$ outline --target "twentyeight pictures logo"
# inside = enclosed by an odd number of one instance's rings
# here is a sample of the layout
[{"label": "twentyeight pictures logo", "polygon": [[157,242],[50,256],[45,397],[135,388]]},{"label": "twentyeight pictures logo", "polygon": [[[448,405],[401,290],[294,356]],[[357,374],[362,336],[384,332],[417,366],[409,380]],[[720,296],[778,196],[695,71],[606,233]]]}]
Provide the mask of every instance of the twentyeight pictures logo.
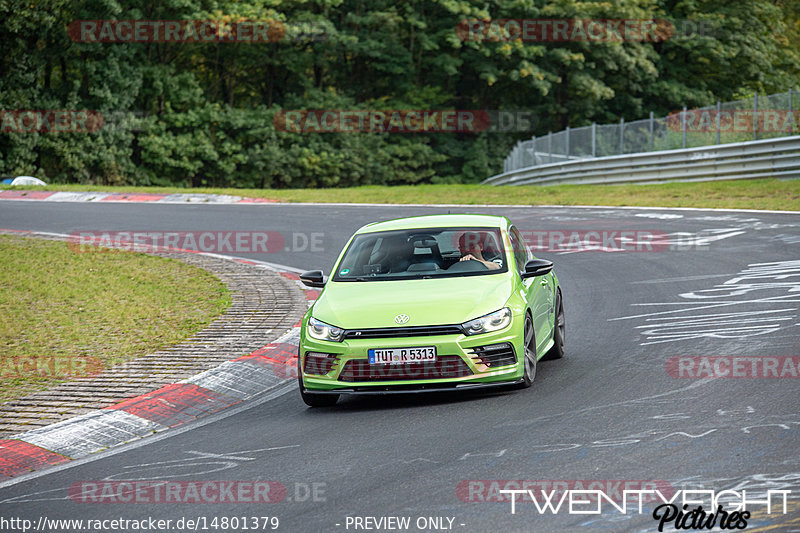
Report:
[{"label": "twentyeight pictures logo", "polygon": [[764,493],[758,494],[744,490],[676,490],[671,494],[666,494],[659,488],[624,489],[621,494],[609,494],[603,487],[593,488],[558,490],[552,486],[548,489],[527,487],[500,489],[499,493],[509,496],[511,514],[517,514],[519,504],[526,497],[537,513],[541,514],[598,515],[605,511],[618,512],[626,516],[630,512],[638,514],[651,513],[644,510],[644,504],[655,501],[658,505],[652,510],[652,518],[658,521],[658,531],[663,532],[665,527],[671,526],[675,529],[703,529],[710,530],[716,527],[723,529],[745,529],[752,512],[746,509],[756,506],[766,507],[766,515],[772,514],[774,505],[777,512],[787,513],[789,490],[768,490]]}]

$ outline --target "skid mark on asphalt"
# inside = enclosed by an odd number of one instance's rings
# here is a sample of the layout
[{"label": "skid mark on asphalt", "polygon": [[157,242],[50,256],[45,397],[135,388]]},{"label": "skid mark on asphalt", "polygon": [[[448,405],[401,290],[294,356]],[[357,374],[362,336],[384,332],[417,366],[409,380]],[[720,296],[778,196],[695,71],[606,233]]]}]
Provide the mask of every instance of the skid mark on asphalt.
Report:
[{"label": "skid mark on asphalt", "polygon": [[[709,288],[678,294],[682,301],[674,302],[656,302],[631,304],[635,306],[674,306],[672,309],[608,319],[608,322],[643,319],[645,323],[634,327],[642,337],[641,346],[671,342],[683,342],[693,339],[742,339],[789,330],[797,326],[797,307],[789,307],[784,304],[800,302],[800,260],[784,261],[752,264],[728,280]],[[718,309],[733,306],[744,306],[747,310],[716,313],[696,313],[701,310]],[[778,305],[778,309],[759,309],[759,307]]]},{"label": "skid mark on asphalt", "polygon": [[[800,413],[774,414],[760,412],[751,406],[731,409],[717,409],[713,411],[693,411],[691,415],[685,412],[667,413],[652,416],[644,420],[629,419],[635,427],[624,431],[594,435],[602,437],[591,441],[565,439],[548,443],[539,443],[526,446],[524,452],[538,454],[571,451],[595,450],[605,448],[625,448],[636,445],[683,445],[711,437],[734,437],[740,440],[766,432],[770,432],[778,437],[782,435],[795,436],[800,432]],[[707,423],[687,422],[687,419],[698,419],[706,416]],[[646,424],[659,426],[641,430],[640,427]],[[627,406],[637,411],[641,408],[634,403]],[[520,425],[513,423],[505,423],[495,427]]]},{"label": "skid mark on asphalt", "polygon": [[[267,452],[287,450],[299,448],[298,444],[221,453],[207,452],[192,450],[184,451],[190,456],[180,459],[165,461],[135,464],[122,467],[123,471],[102,478],[103,481],[147,481],[154,480],[168,482],[164,479],[165,471],[170,470],[169,479],[203,475],[239,467],[248,462],[263,459]],[[15,503],[28,503],[50,501],[70,500],[69,492],[70,486],[61,487],[29,493],[2,500],[0,504]],[[140,477],[132,476],[153,471],[152,475]],[[186,472],[175,473],[174,470],[179,468],[186,469]]]},{"label": "skid mark on asphalt", "polygon": [[657,394],[638,398],[630,399],[602,405],[588,407],[577,410],[564,411],[553,414],[545,415],[526,420],[506,422],[498,425],[495,427],[520,426],[531,425],[537,422],[547,421],[556,418],[562,417],[567,415],[571,416],[588,413],[613,407],[642,403],[665,398],[680,394],[705,385],[711,382],[711,379],[701,379],[686,386]]},{"label": "skid mark on asphalt", "polygon": [[[136,481],[153,479],[153,475],[142,477],[131,477],[132,474],[153,471],[156,477],[162,477],[164,470],[171,470],[170,478],[204,475],[238,467],[247,462],[259,459],[256,455],[266,452],[299,448],[299,444],[256,449],[225,453],[204,452],[192,450],[185,451],[191,456],[180,459],[166,461],[129,465],[122,468],[126,471],[106,476],[103,480]],[[174,473],[174,469],[184,469],[188,471],[181,473]]]}]

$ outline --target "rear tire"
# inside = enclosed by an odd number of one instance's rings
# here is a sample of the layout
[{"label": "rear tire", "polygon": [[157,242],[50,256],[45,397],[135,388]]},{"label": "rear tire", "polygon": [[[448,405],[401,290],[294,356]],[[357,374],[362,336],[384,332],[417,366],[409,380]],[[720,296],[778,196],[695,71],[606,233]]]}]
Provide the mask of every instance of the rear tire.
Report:
[{"label": "rear tire", "polygon": [[554,321],[554,330],[553,337],[554,345],[548,352],[545,357],[548,359],[561,359],[564,355],[565,333],[565,321],[562,297],[560,289],[557,291],[555,307],[556,311]]},{"label": "rear tire", "polygon": [[302,374],[302,370],[298,367],[298,374],[299,388],[302,399],[307,406],[312,407],[329,407],[336,404],[340,395],[336,394],[316,394],[307,392],[303,385]]},{"label": "rear tire", "polygon": [[532,319],[526,314],[524,336],[523,365],[524,369],[522,381],[519,388],[530,388],[535,379],[537,366],[536,351],[536,344]]}]

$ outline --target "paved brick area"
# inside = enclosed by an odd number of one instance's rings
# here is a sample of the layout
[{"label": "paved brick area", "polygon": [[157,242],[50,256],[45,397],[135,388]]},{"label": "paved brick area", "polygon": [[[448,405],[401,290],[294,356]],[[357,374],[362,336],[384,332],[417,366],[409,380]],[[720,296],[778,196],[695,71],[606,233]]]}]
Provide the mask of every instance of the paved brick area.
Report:
[{"label": "paved brick area", "polygon": [[307,299],[295,282],[263,266],[192,253],[160,253],[156,255],[174,258],[205,269],[219,278],[231,290],[233,303],[230,308],[202,331],[181,343],[114,367],[94,376],[76,379],[7,403],[0,404],[0,438],[32,430],[115,404],[126,399],[135,397],[215,367],[226,361],[250,354],[278,338],[292,328],[301,318],[308,306]]}]

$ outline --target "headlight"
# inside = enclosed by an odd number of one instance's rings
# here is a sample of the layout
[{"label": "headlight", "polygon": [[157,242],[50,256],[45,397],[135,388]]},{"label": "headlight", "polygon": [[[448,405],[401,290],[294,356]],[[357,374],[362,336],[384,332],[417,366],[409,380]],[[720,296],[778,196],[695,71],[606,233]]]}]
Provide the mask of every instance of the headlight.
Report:
[{"label": "headlight", "polygon": [[333,326],[327,324],[314,318],[310,318],[307,325],[307,334],[314,339],[337,342],[341,342],[344,334],[344,330],[340,328]]},{"label": "headlight", "polygon": [[466,335],[475,335],[500,330],[505,328],[511,323],[511,312],[509,308],[504,308],[497,311],[464,323],[461,326]]}]

